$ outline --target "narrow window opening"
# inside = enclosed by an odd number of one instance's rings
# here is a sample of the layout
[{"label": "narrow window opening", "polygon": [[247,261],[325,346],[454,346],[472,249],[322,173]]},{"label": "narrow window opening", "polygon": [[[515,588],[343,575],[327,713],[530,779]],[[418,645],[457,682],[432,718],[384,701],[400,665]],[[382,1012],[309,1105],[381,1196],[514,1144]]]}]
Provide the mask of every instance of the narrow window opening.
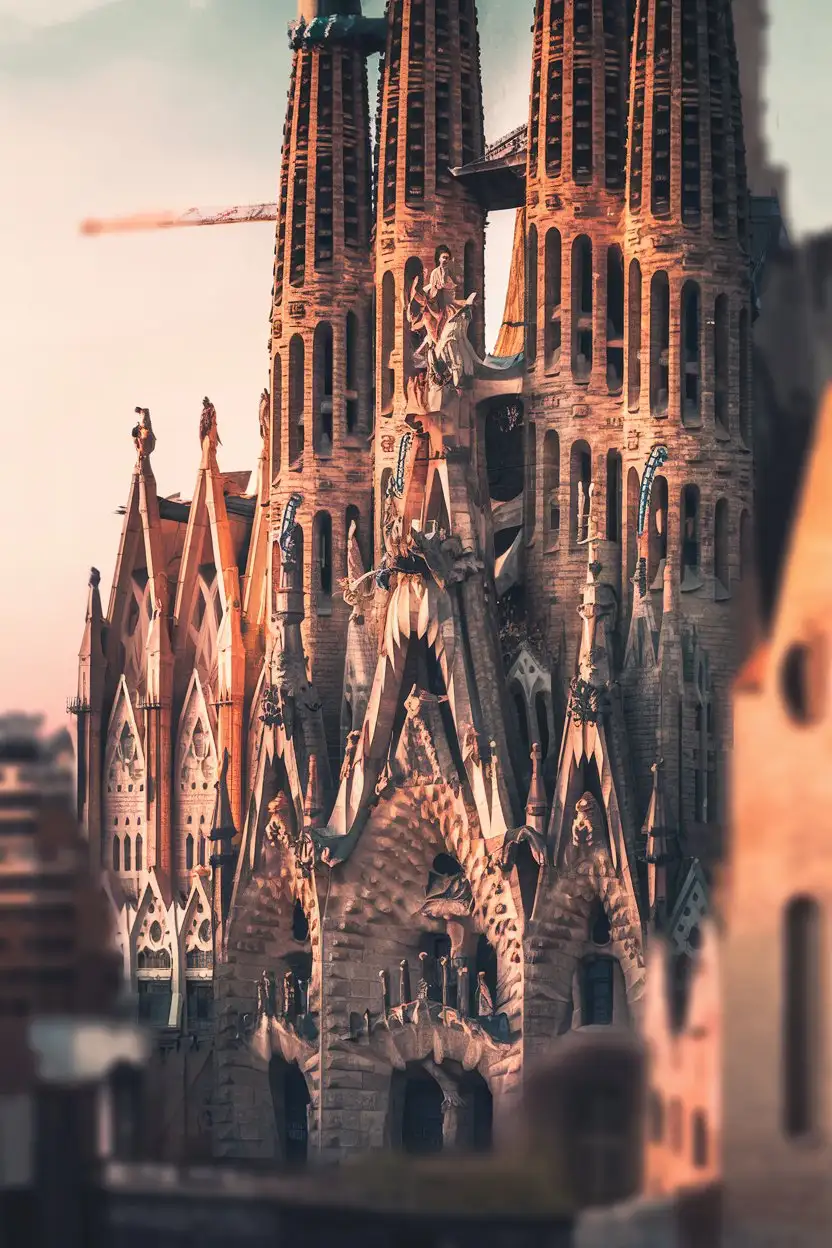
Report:
[{"label": "narrow window opening", "polygon": [[303,57],[301,63],[301,74],[297,115],[297,125],[292,187],[293,199],[290,268],[290,284],[295,287],[302,286],[305,279],[306,245],[309,121],[311,114],[311,93],[312,57]]},{"label": "narrow window opening", "polygon": [[129,872],[131,869],[131,839],[129,835],[126,835],[124,839],[123,858],[123,868],[125,872]]},{"label": "narrow window opening", "polygon": [[185,842],[185,862],[186,870],[191,871],[194,866],[194,839],[192,834],[188,833]]},{"label": "narrow window opening", "polygon": [[121,868],[121,849],[120,840],[118,836],[113,837],[112,850],[112,862],[114,872],[119,872]]},{"label": "narrow window opening", "polygon": [[537,314],[538,288],[538,237],[536,225],[529,228],[527,244],[526,335],[526,359],[528,364],[533,364],[537,356],[538,321]]},{"label": "narrow window opening", "polygon": [[606,370],[608,391],[615,394],[620,393],[623,385],[624,365],[624,268],[622,251],[618,245],[612,245],[607,252],[607,353]]},{"label": "narrow window opening", "polygon": [[305,359],[305,346],[301,335],[294,335],[290,341],[289,354],[289,452],[290,468],[295,469],[302,467],[304,446]]},{"label": "narrow window opening", "polygon": [[579,185],[587,185],[592,181],[593,163],[593,40],[592,20],[593,0],[574,0],[573,101],[572,116],[573,132],[572,153],[573,181]]},{"label": "narrow window opening", "polygon": [[545,250],[545,351],[547,368],[555,368],[560,362],[562,339],[561,312],[562,290],[562,253],[560,232],[553,227],[546,233]]},{"label": "narrow window opening", "polygon": [[592,467],[590,446],[584,441],[578,441],[572,447],[570,462],[571,493],[570,508],[571,515],[570,536],[573,543],[585,541],[588,534],[589,508],[589,491],[592,481]]},{"label": "narrow window opening", "polygon": [[708,0],[706,9],[707,29],[710,127],[711,131],[711,166],[714,232],[719,235],[724,235],[728,227],[729,203],[725,92],[721,31],[722,5],[716,0]]},{"label": "narrow window opening", "polygon": [[[545,148],[546,173],[550,177],[559,177],[562,169],[564,50],[564,0],[552,0],[550,7],[550,16],[546,98]],[[540,70],[538,66],[537,71],[538,112],[540,87],[539,80]]]},{"label": "narrow window opening", "polygon": [[333,132],[333,55],[322,51],[317,58],[318,68],[318,121],[316,146],[315,193],[315,269],[331,269],[333,254],[333,215],[334,211],[332,138]]},{"label": "narrow window opening", "polygon": [[750,446],[752,438],[751,418],[750,383],[751,370],[749,324],[749,315],[747,307],[742,307],[739,316],[739,413],[740,435],[746,446]]},{"label": "narrow window opening", "polygon": [[406,173],[405,192],[406,202],[411,206],[420,206],[425,198],[425,173],[426,145],[424,76],[417,68],[424,59],[426,38],[425,0],[413,0],[410,12],[410,55],[411,71],[408,79],[407,102],[405,118],[406,132]]},{"label": "narrow window opening", "polygon": [[597,898],[590,915],[589,924],[589,936],[591,941],[596,947],[607,947],[611,941],[611,926],[608,914],[602,902]]},{"label": "narrow window opening", "polygon": [[714,414],[718,432],[727,435],[729,431],[729,307],[727,294],[720,294],[715,301],[714,322]]},{"label": "narrow window opening", "polygon": [[385,219],[391,219],[395,213],[397,188],[398,140],[399,110],[396,103],[400,83],[404,6],[394,6],[390,36],[389,52],[386,58],[386,77],[387,81],[386,118],[384,146],[383,209]]},{"label": "narrow window opening", "polygon": [[330,514],[326,512],[319,512],[315,519],[314,533],[315,547],[315,557],[317,572],[317,609],[319,614],[331,612],[333,580],[332,523]]},{"label": "narrow window opening", "polygon": [[629,191],[629,205],[632,212],[641,210],[643,197],[643,155],[645,104],[645,86],[648,34],[648,6],[642,3],[639,7],[639,20],[635,40],[632,132],[630,158]]},{"label": "narrow window opening", "polygon": [[528,755],[531,747],[527,711],[526,700],[522,691],[518,688],[513,692],[513,697],[523,753],[524,757]]},{"label": "narrow window opening", "polygon": [[812,898],[797,898],[790,903],[785,914],[782,994],[784,1006],[783,1033],[783,1125],[786,1136],[797,1138],[808,1136],[817,1126],[817,1108],[821,1101],[819,1081],[821,976],[820,957],[820,918],[817,904]]},{"label": "narrow window opening", "polygon": [[299,943],[305,943],[309,938],[309,924],[305,913],[300,901],[296,900],[294,904],[292,926],[292,938]]},{"label": "narrow window opening", "polygon": [[694,1168],[701,1169],[707,1167],[709,1159],[708,1136],[707,1124],[705,1116],[701,1111],[695,1111],[692,1117],[692,1157]]},{"label": "narrow window opening", "polygon": [[672,0],[657,0],[655,11],[655,36],[653,116],[652,203],[653,216],[666,216],[670,210],[671,123],[670,119],[671,97],[672,17]]},{"label": "narrow window opening", "polygon": [[541,77],[543,34],[543,18],[544,0],[536,0],[533,47],[533,74],[531,88],[531,115],[529,133],[529,177],[536,178],[538,170],[539,152],[539,135],[541,92]]},{"label": "narrow window opening", "polygon": [[714,527],[714,560],[715,596],[717,600],[723,600],[730,597],[729,543],[729,519],[728,500],[723,498],[718,500],[715,510]]},{"label": "narrow window opening", "polygon": [[435,11],[436,82],[435,87],[435,165],[437,190],[441,192],[449,187],[453,180],[450,170],[453,163],[451,141],[451,88],[453,72],[448,10],[440,4]]},{"label": "narrow window opening", "polygon": [[681,309],[682,413],[683,424],[691,426],[698,425],[701,421],[701,307],[700,288],[696,282],[686,282],[682,290]]},{"label": "narrow window opening", "polygon": [[740,562],[739,577],[740,581],[746,581],[754,568],[753,531],[750,514],[745,508],[740,515]]},{"label": "narrow window opening", "polygon": [[544,759],[548,756],[550,741],[548,705],[546,695],[541,691],[535,695],[535,710],[537,723],[538,741],[541,750],[541,754]]},{"label": "narrow window opening", "polygon": [[139,872],[143,870],[143,839],[140,833],[136,836],[135,851],[135,869]]},{"label": "narrow window opening", "polygon": [[681,103],[682,166],[681,171],[682,222],[688,226],[699,226],[701,219],[701,171],[700,126],[698,6],[697,0],[682,0],[681,17],[682,72]]},{"label": "narrow window opening", "polygon": [[592,371],[593,355],[593,295],[592,242],[583,234],[574,241],[572,255],[572,304],[573,324],[572,369],[575,380],[582,383],[588,383]]},{"label": "narrow window opening", "polygon": [[273,359],[271,406],[271,475],[273,482],[279,474],[281,465],[282,412],[282,366],[281,357],[278,352]]},{"label": "narrow window opening", "polygon": [[627,488],[627,581],[630,586],[635,575],[638,555],[638,544],[637,527],[640,487],[640,481],[637,469],[631,467],[628,473]]},{"label": "narrow window opening", "polygon": [[665,476],[657,476],[654,480],[651,493],[648,535],[648,583],[652,591],[662,591],[664,584],[664,572],[667,555],[668,499],[668,484]]},{"label": "narrow window opening", "polygon": [[382,280],[381,323],[381,351],[380,355],[381,381],[381,415],[386,416],[392,415],[395,385],[395,376],[392,359],[395,342],[395,281],[394,274],[388,270]]},{"label": "narrow window opening", "polygon": [[628,405],[630,412],[639,408],[641,387],[642,277],[639,261],[632,260],[629,269],[628,318]]},{"label": "narrow window opening", "polygon": [[348,312],[346,319],[346,356],[345,379],[346,430],[348,434],[354,434],[358,429],[359,406],[358,377],[359,323],[358,316],[353,312]]},{"label": "narrow window opening", "polygon": [[329,458],[333,454],[333,332],[331,324],[323,322],[317,326],[314,337],[313,385],[315,419],[314,432],[314,453],[321,458]]},{"label": "narrow window opening", "polygon": [[558,549],[560,538],[560,443],[558,433],[554,430],[547,430],[544,440],[544,513],[547,550]]},{"label": "narrow window opening", "polygon": [[536,525],[537,469],[536,423],[529,421],[526,426],[526,468],[524,494],[524,523],[526,544],[530,544],[533,539]]},{"label": "narrow window opening", "polygon": [[651,413],[655,416],[663,416],[667,415],[669,384],[669,285],[667,272],[661,271],[654,274],[651,284],[650,334],[651,338],[650,387]]},{"label": "narrow window opening", "polygon": [[624,55],[623,20],[624,7],[616,0],[604,0],[603,12],[605,73],[604,85],[605,133],[605,186],[611,190],[621,190],[624,182],[624,140],[625,132],[627,68]]},{"label": "narrow window opening", "polygon": [[623,470],[622,465],[622,455],[616,450],[610,450],[607,455],[606,525],[606,536],[608,541],[621,542],[621,515]]},{"label": "narrow window opening", "polygon": [[702,583],[700,572],[700,517],[699,490],[697,486],[687,484],[682,491],[681,516],[682,531],[681,552],[682,563],[681,570],[681,587],[683,591],[699,588]]}]

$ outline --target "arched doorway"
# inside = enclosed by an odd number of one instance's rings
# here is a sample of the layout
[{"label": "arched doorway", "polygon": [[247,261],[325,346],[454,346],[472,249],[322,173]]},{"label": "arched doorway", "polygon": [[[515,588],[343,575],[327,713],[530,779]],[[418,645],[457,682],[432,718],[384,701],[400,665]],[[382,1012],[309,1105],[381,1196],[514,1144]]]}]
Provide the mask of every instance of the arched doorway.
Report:
[{"label": "arched doorway", "polygon": [[493,1101],[491,1092],[483,1077],[476,1071],[463,1076],[459,1085],[460,1096],[463,1102],[465,1119],[463,1129],[459,1132],[458,1144],[463,1150],[480,1153],[491,1151],[493,1138]]},{"label": "arched doorway", "polygon": [[443,1147],[443,1092],[436,1080],[422,1069],[416,1068],[406,1073],[403,1093],[401,1128],[401,1144],[404,1151],[411,1155],[423,1156],[441,1152]]},{"label": "arched doorway", "polygon": [[296,1063],[287,1063],[281,1056],[273,1056],[269,1064],[269,1082],[273,1106],[278,1146],[276,1155],[288,1167],[297,1168],[305,1165],[308,1158],[308,1109],[310,1098],[305,1078]]}]

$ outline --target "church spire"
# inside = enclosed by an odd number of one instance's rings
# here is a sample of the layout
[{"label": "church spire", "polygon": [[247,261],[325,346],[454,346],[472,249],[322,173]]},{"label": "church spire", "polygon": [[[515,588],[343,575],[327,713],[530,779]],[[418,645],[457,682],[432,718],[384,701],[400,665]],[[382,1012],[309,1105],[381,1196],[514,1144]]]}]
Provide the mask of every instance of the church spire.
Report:
[{"label": "church spire", "polygon": [[210,860],[212,871],[212,904],[215,954],[217,962],[221,960],[224,947],[224,937],[229,915],[234,880],[236,856],[233,843],[237,833],[232,814],[228,788],[228,774],[231,760],[227,748],[223,753],[222,765],[219,778],[215,784],[216,796],[210,836],[213,848]]},{"label": "church spire", "polygon": [[649,917],[661,930],[667,919],[671,902],[670,891],[670,866],[676,857],[676,837],[671,828],[665,801],[662,777],[663,759],[659,757],[652,767],[653,787],[643,832],[647,839],[645,857],[647,864]]}]

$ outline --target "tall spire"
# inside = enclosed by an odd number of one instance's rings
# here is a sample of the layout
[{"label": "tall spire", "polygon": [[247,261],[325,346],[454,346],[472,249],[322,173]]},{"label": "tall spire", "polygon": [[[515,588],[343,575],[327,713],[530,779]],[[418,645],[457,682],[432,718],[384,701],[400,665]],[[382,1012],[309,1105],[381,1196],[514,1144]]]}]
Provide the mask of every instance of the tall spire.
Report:
[{"label": "tall spire", "polygon": [[660,930],[666,922],[671,901],[669,872],[671,864],[675,861],[677,854],[676,836],[671,828],[665,801],[662,780],[663,759],[659,758],[652,766],[653,788],[643,830],[646,840],[645,858],[647,863],[649,916]]},{"label": "tall spire", "polygon": [[233,843],[237,833],[234,823],[228,789],[228,774],[231,760],[227,748],[223,753],[223,759],[219,778],[216,783],[216,796],[210,836],[213,849],[210,861],[212,869],[212,905],[214,932],[214,942],[217,961],[221,960],[224,947],[224,936],[229,914],[233,887],[236,856]]}]

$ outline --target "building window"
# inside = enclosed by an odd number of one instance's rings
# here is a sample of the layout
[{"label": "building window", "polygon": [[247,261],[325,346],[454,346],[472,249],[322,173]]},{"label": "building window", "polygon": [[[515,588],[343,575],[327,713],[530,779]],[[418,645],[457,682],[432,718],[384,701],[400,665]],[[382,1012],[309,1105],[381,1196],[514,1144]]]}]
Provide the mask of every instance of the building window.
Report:
[{"label": "building window", "polygon": [[699,71],[698,0],[682,0],[681,15],[682,62],[681,123],[682,149],[681,186],[683,224],[698,227],[701,217],[700,92]]},{"label": "building window", "polygon": [[381,341],[380,366],[381,372],[381,415],[389,416],[392,412],[395,388],[395,373],[392,359],[395,342],[395,281],[394,274],[388,270],[382,280],[381,315],[380,337]]},{"label": "building window", "polygon": [[616,244],[607,249],[607,309],[606,332],[606,373],[608,390],[612,393],[619,393],[623,384],[624,362],[624,269],[621,248]]},{"label": "building window", "polygon": [[628,317],[628,406],[631,412],[639,408],[641,385],[642,277],[638,260],[632,260],[629,269]]},{"label": "building window", "polygon": [[662,416],[667,415],[669,386],[669,285],[667,273],[660,270],[652,277],[650,295],[651,300],[650,317],[650,402],[651,411],[654,416]]},{"label": "building window", "polygon": [[703,823],[713,822],[717,817],[717,783],[715,737],[715,707],[709,676],[704,663],[700,663],[697,673],[696,684],[695,726],[696,742],[694,759],[695,767],[695,819]]},{"label": "building window", "polygon": [[529,364],[535,363],[537,355],[537,343],[538,327],[537,310],[538,288],[538,237],[536,225],[531,225],[528,232],[527,251],[526,321],[526,359]]},{"label": "building window", "polygon": [[730,595],[729,544],[729,519],[728,500],[723,498],[718,500],[715,510],[714,527],[714,559],[715,597],[719,600],[727,599]]},{"label": "building window", "polygon": [[607,455],[606,519],[606,536],[608,541],[617,542],[621,541],[621,505],[622,483],[622,456],[617,450],[610,450]]},{"label": "building window", "polygon": [[318,56],[318,118],[315,177],[315,269],[331,269],[333,254],[333,155],[332,144],[333,122],[333,57],[331,53],[323,53]]},{"label": "building window", "polygon": [[613,1021],[614,987],[614,959],[609,957],[595,957],[584,962],[582,970],[582,1022],[584,1026],[611,1025]]},{"label": "building window", "polygon": [[314,527],[314,552],[317,580],[317,611],[326,613],[331,610],[333,579],[332,524],[330,513],[320,511],[315,518]]},{"label": "building window", "polygon": [[192,834],[188,833],[185,839],[185,862],[186,870],[191,871],[194,867],[194,838]]},{"label": "building window", "polygon": [[[408,80],[407,99],[404,117],[406,128],[406,166],[405,197],[408,205],[420,207],[424,200],[425,192],[425,156],[426,152],[425,101],[424,76],[417,73],[411,73]],[[410,56],[417,64],[424,57],[426,34],[425,0],[414,0],[410,13]]]},{"label": "building window", "polygon": [[624,141],[626,129],[626,91],[627,69],[621,54],[624,33],[622,29],[624,10],[617,0],[604,0],[603,9],[605,80],[604,88],[605,104],[605,185],[607,189],[618,190],[622,189],[624,174]]},{"label": "building window", "polygon": [[643,4],[638,8],[638,24],[634,38],[635,46],[633,82],[632,136],[630,148],[629,193],[629,204],[631,211],[636,212],[642,207],[643,177],[643,158],[645,103],[645,85],[648,38],[648,6]]},{"label": "building window", "polygon": [[121,868],[121,850],[120,839],[118,836],[114,836],[112,844],[112,863],[114,872],[119,872]]},{"label": "building window", "polygon": [[589,492],[592,481],[592,472],[591,451],[587,442],[582,440],[573,444],[570,460],[570,537],[573,543],[585,541],[588,535],[589,511]]},{"label": "building window", "polygon": [[333,448],[333,332],[331,324],[327,322],[320,322],[315,331],[313,349],[313,404],[314,416],[313,445],[315,454],[324,458],[331,457]]},{"label": "building window", "polygon": [[691,1124],[692,1134],[692,1156],[694,1168],[701,1169],[707,1167],[709,1158],[708,1136],[707,1123],[705,1116],[700,1110],[693,1113]]},{"label": "building window", "polygon": [[627,577],[630,584],[635,575],[638,556],[638,514],[640,491],[640,481],[637,469],[631,467],[628,473],[627,490]]},{"label": "building window", "polygon": [[309,122],[311,114],[311,92],[312,58],[302,58],[297,115],[294,174],[293,182],[291,243],[290,260],[290,284],[294,287],[302,286],[305,280],[308,166]]},{"label": "building window", "polygon": [[750,352],[749,315],[748,310],[745,306],[739,313],[739,411],[740,435],[745,444],[749,446],[752,438],[751,417],[750,384],[751,365]]},{"label": "building window", "polygon": [[663,591],[664,568],[667,556],[668,526],[668,483],[664,476],[658,475],[654,480],[651,493],[648,535],[648,565],[647,574],[649,587],[653,590]]},{"label": "building window", "polygon": [[[550,13],[546,101],[545,144],[546,172],[549,177],[557,177],[561,175],[562,159],[564,22],[564,0],[551,0]],[[537,106],[539,111],[539,67],[536,72]],[[543,5],[541,5],[541,22],[543,14]]]},{"label": "building window", "polygon": [[513,697],[520,737],[521,747],[524,759],[529,755],[531,746],[526,699],[521,687],[516,686],[513,692]]},{"label": "building window", "polygon": [[271,479],[274,480],[280,472],[281,458],[282,416],[282,366],[280,353],[274,355],[272,375],[271,411]]},{"label": "building window", "polygon": [[139,872],[143,870],[143,839],[141,834],[138,834],[136,838],[135,851],[135,869]]},{"label": "building window", "polygon": [[683,1147],[683,1110],[682,1103],[677,1097],[670,1102],[668,1113],[668,1130],[669,1144],[672,1151],[677,1154],[681,1154]]},{"label": "building window", "polygon": [[700,519],[699,490],[697,486],[687,485],[682,489],[681,510],[681,577],[683,590],[697,588],[701,583],[700,570]]},{"label": "building window", "polygon": [[574,182],[579,185],[587,185],[592,181],[593,163],[593,34],[592,28],[593,0],[574,0],[573,32],[574,36],[572,125],[573,129],[572,160]]},{"label": "building window", "polygon": [[816,900],[801,896],[791,901],[785,911],[782,996],[783,1000],[783,1125],[786,1136],[797,1138],[810,1134],[817,1127],[818,1107],[822,1103],[819,1059],[821,1050],[820,1023],[822,1006],[820,952],[820,915]]},{"label": "building window", "polygon": [[684,425],[698,425],[701,420],[701,300],[699,285],[691,280],[683,286],[681,300],[681,346],[682,420]]},{"label": "building window", "polygon": [[745,581],[754,568],[753,533],[751,518],[749,511],[745,509],[741,512],[740,521],[740,580]]},{"label": "building window", "polygon": [[656,0],[654,38],[655,42],[653,108],[652,201],[652,211],[655,216],[666,216],[670,210],[671,119],[672,7],[672,0]]},{"label": "building window", "polygon": [[560,361],[562,340],[561,317],[562,287],[562,249],[560,232],[553,227],[546,233],[545,250],[545,351],[547,368],[555,368]]},{"label": "building window", "polygon": [[706,7],[708,54],[709,88],[708,110],[710,118],[711,162],[711,176],[713,203],[713,224],[715,234],[722,235],[727,231],[729,198],[726,125],[728,120],[726,105],[726,85],[723,74],[722,38],[723,14],[719,6],[710,2]]},{"label": "building window", "polygon": [[593,291],[592,242],[587,236],[581,235],[574,242],[572,252],[572,314],[573,320],[572,365],[573,377],[583,383],[589,382],[593,360]]},{"label": "building window", "polygon": [[289,451],[290,467],[296,468],[302,464],[304,445],[305,356],[305,346],[301,335],[293,335],[289,347]]},{"label": "building window", "polygon": [[536,423],[529,420],[526,425],[526,468],[524,494],[524,517],[525,539],[528,545],[534,537],[536,521],[537,475]]},{"label": "building window", "polygon": [[664,1136],[664,1110],[663,1103],[660,1093],[654,1089],[649,1092],[648,1103],[648,1139],[655,1144],[660,1144]]},{"label": "building window", "polygon": [[131,871],[131,862],[132,858],[131,851],[131,839],[129,835],[125,835],[123,851],[123,870],[127,872]]},{"label": "building window", "polygon": [[560,530],[560,445],[558,432],[550,429],[546,433],[544,439],[544,515],[547,549],[555,549],[559,546]]},{"label": "building window", "polygon": [[358,317],[355,312],[348,312],[346,319],[346,358],[345,377],[346,429],[348,434],[354,434],[358,427],[359,412],[358,369],[359,339],[360,334]]},{"label": "building window", "polygon": [[729,430],[729,311],[728,297],[723,294],[718,296],[715,302],[714,323],[714,412],[717,429],[726,435]]}]

